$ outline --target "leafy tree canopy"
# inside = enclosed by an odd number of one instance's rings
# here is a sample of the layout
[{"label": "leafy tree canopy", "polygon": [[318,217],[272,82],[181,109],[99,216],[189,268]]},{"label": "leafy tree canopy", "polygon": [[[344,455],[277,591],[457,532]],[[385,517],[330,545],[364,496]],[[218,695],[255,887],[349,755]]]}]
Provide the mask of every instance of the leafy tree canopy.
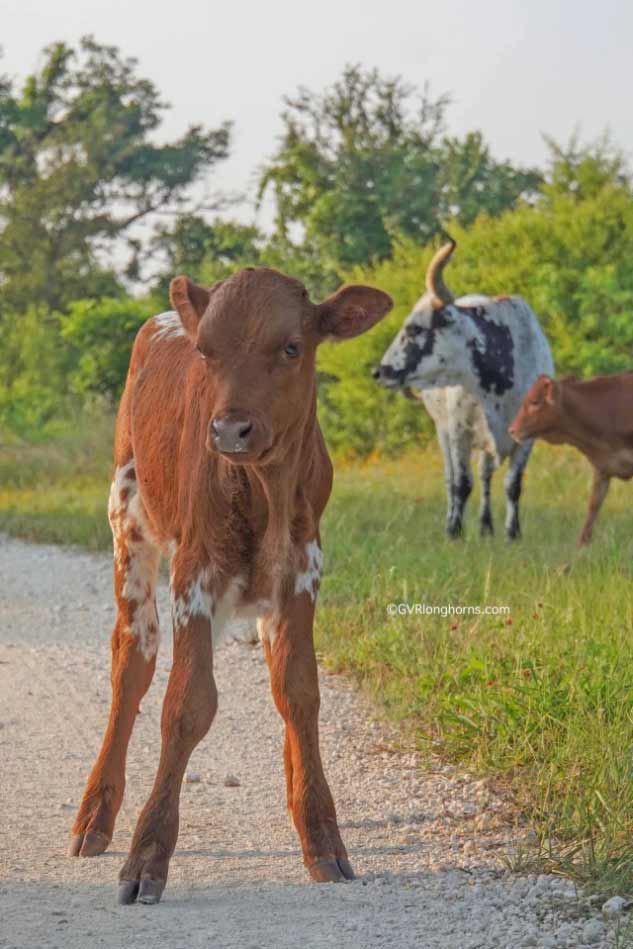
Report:
[{"label": "leafy tree canopy", "polygon": [[335,272],[390,256],[398,233],[423,244],[436,235],[449,217],[467,225],[482,211],[495,215],[516,204],[519,197],[534,194],[542,178],[538,172],[494,161],[480,133],[472,132],[462,140],[443,136],[448,96],[432,98],[426,88],[421,95],[400,78],[385,79],[375,70],[365,71],[359,66],[347,66],[341,79],[321,95],[301,88],[296,96],[287,98],[280,146],[262,171],[259,184],[259,199],[271,190],[274,199],[278,237],[318,251],[325,268]]},{"label": "leafy tree canopy", "polygon": [[75,298],[117,292],[117,275],[100,263],[116,246],[120,255],[122,238],[127,236],[127,260],[121,269],[126,276],[137,276],[140,243],[129,234],[131,226],[157,212],[184,208],[192,184],[229,151],[229,124],[210,131],[194,125],[177,141],[159,144],[154,139],[166,107],[152,82],[138,76],[135,60],[123,58],[116,47],[101,45],[88,36],[74,49],[61,42],[46,49],[42,67],[17,89],[7,77],[0,81],[0,306],[23,309],[35,303],[59,309]]}]

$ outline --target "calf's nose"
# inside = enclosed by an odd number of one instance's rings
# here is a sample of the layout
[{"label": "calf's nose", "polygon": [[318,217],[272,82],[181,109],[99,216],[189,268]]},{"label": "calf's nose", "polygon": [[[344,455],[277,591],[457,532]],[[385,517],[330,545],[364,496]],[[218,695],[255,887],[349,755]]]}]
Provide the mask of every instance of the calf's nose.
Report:
[{"label": "calf's nose", "polygon": [[221,416],[214,417],[211,422],[211,430],[214,447],[218,450],[227,453],[234,453],[245,452],[249,450],[249,437],[253,431],[253,421],[247,416],[240,413],[231,412]]},{"label": "calf's nose", "polygon": [[381,376],[381,366],[376,366],[372,369],[371,374],[373,379],[375,380],[379,380]]}]

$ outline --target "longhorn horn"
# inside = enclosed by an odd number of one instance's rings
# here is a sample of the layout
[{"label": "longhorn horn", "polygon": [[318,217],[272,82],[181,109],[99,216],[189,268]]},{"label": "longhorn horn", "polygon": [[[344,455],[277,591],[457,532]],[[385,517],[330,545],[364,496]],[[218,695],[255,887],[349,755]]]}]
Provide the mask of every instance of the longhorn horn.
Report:
[{"label": "longhorn horn", "polygon": [[457,244],[451,237],[448,242],[441,247],[436,253],[432,259],[427,270],[426,277],[426,288],[434,298],[434,302],[438,308],[451,303],[454,301],[454,296],[445,284],[442,276],[444,268],[451,256]]}]

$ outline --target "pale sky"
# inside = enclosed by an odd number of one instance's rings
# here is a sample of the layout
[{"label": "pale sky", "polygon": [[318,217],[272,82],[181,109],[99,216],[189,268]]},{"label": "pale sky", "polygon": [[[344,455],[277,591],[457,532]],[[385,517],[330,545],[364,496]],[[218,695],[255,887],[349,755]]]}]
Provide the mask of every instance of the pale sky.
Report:
[{"label": "pale sky", "polygon": [[[480,128],[496,157],[528,164],[544,160],[543,132],[565,142],[578,125],[584,139],[594,139],[608,128],[630,159],[633,155],[633,1],[625,0],[446,0],[434,3],[412,0],[310,0],[270,0],[254,3],[193,0],[108,0],[0,0],[0,71],[21,78],[36,67],[41,47],[57,40],[73,41],[90,32],[101,42],[112,43],[139,59],[140,73],[152,79],[172,109],[165,120],[164,135],[179,135],[189,124],[201,122],[212,127],[229,118],[235,123],[231,159],[219,166],[212,183],[217,188],[243,191],[252,186],[254,169],[274,150],[283,96],[303,84],[318,91],[337,79],[348,61],[379,68],[385,75],[399,74],[419,88],[428,80],[432,94],[450,93],[454,101],[448,112],[449,131],[457,134]],[[245,208],[238,215],[247,221],[253,215]]]}]

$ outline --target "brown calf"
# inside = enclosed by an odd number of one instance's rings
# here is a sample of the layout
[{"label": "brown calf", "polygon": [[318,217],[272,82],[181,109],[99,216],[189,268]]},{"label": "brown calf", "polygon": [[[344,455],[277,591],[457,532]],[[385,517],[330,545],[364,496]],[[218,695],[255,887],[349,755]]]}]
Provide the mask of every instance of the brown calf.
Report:
[{"label": "brown calf", "polygon": [[579,545],[587,545],[591,539],[593,526],[609,487],[610,478],[615,477],[628,480],[633,476],[633,373],[623,373],[618,375],[597,377],[586,382],[570,377],[556,381],[547,376],[540,376],[527,393],[508,432],[519,442],[533,438],[540,438],[554,444],[566,443],[575,446],[587,457],[593,468],[593,486],[586,520],[578,540]]},{"label": "brown calf", "polygon": [[153,677],[159,632],[155,592],[160,553],[170,558],[174,657],[163,707],[161,757],[153,789],[139,817],[128,858],[120,873],[119,902],[156,903],[161,897],[178,834],[180,788],[189,757],[212,723],[218,703],[213,674],[213,649],[232,616],[256,616],[270,674],[274,700],[285,723],[284,755],[288,807],[300,838],[306,867],[316,881],[337,881],[354,876],[337,825],[335,809],[320,758],[318,734],[319,691],[312,628],[322,562],[318,525],[331,490],[332,468],[316,416],[315,360],[318,343],[354,337],[376,324],[393,305],[386,293],[364,286],[347,286],[315,306],[300,282],[266,268],[246,268],[207,291],[181,276],[172,281],[170,295],[175,311],[148,320],[136,339],[117,421],[114,476],[108,509],[114,538],[114,574],[118,614],[112,640],[112,706],[102,748],[88,780],[73,830],[70,854],[94,857],[109,846],[124,792],[126,751],[140,702]]}]

